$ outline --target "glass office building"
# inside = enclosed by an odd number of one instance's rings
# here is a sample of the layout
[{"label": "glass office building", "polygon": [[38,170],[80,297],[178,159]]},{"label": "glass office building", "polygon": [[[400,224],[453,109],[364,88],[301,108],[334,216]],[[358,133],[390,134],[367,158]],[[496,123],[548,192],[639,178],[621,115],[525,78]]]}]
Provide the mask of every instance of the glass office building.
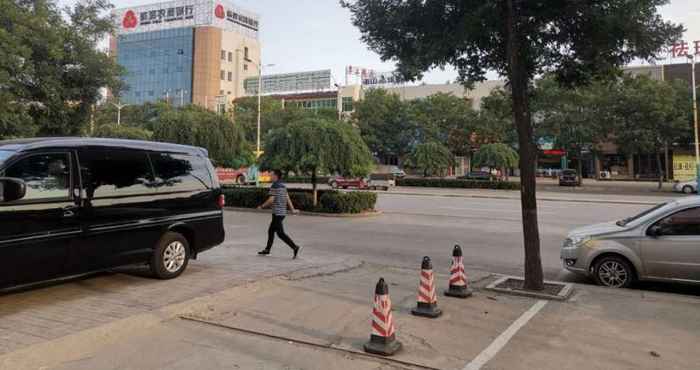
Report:
[{"label": "glass office building", "polygon": [[214,110],[226,109],[235,99],[244,95],[243,80],[257,75],[256,67],[260,62],[260,47],[258,37],[259,22],[258,16],[226,0],[173,0],[113,10],[116,33],[110,40],[110,53],[125,70],[123,80],[125,87],[118,98],[123,104],[142,104],[146,102],[165,101],[174,106],[193,104]]},{"label": "glass office building", "polygon": [[165,100],[174,105],[184,105],[192,103],[192,90],[193,44],[194,28],[187,27],[140,33],[118,35],[119,52],[117,58],[119,64],[125,68],[126,72],[123,78],[126,88],[121,95],[122,102],[128,104],[139,104],[161,100]]}]

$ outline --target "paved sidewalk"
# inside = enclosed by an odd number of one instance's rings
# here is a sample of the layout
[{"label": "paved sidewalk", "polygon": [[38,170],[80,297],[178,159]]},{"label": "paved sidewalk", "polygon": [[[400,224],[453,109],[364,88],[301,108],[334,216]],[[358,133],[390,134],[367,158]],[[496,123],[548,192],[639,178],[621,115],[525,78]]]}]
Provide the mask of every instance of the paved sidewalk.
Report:
[{"label": "paved sidewalk", "polygon": [[[696,348],[700,335],[700,299],[668,294],[578,286],[571,302],[546,302],[477,290],[474,297],[466,300],[438,298],[445,315],[435,320],[410,316],[410,310],[415,304],[419,271],[366,264],[346,271],[294,275],[287,279],[272,279],[229,289],[213,295],[159,310],[162,314],[151,320],[140,330],[135,329],[134,318],[127,319],[112,327],[112,337],[97,329],[35,346],[0,357],[0,368],[19,370],[33,368],[70,370],[151,369],[407,369],[547,369],[575,368],[602,369],[693,369],[700,361]],[[389,281],[399,341],[404,343],[404,350],[389,360],[365,356],[361,349],[370,332],[369,318],[374,284],[380,275]],[[496,277],[488,274],[467,272],[480,289]],[[438,273],[439,289],[444,287],[447,276]],[[181,314],[199,321],[176,319]]]}]

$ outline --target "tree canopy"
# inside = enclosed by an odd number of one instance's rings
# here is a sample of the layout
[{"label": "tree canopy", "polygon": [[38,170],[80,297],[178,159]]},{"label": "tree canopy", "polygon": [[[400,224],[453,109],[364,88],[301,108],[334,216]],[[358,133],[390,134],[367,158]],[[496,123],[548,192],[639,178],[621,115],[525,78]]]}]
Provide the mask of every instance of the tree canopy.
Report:
[{"label": "tree canopy", "polygon": [[422,173],[424,177],[431,176],[439,176],[444,177],[447,173],[447,171],[453,162],[453,157],[448,148],[440,143],[433,141],[419,144],[418,143],[410,155],[407,162],[409,166],[418,170]]},{"label": "tree canopy", "polygon": [[502,143],[495,143],[493,144],[488,144],[482,145],[472,158],[473,166],[493,168],[504,170],[518,166],[519,158],[517,152],[507,145]]},{"label": "tree canopy", "polygon": [[121,84],[119,77],[121,69],[112,58],[98,48],[98,44],[103,37],[113,31],[113,24],[108,12],[113,7],[105,0],[87,0],[79,2],[71,8],[59,8],[56,1],[22,1],[0,0],[0,102],[0,137],[10,137],[38,135],[79,135],[85,131],[93,105],[101,98],[101,89],[108,87],[118,92]]},{"label": "tree canopy", "polygon": [[321,172],[353,177],[369,175],[373,166],[373,158],[367,146],[362,139],[357,130],[347,123],[328,120],[321,117],[307,116],[300,120],[292,122],[285,126],[272,131],[265,141],[265,153],[262,158],[262,169],[278,169],[286,172],[291,171],[300,174],[311,175],[314,189],[314,201],[316,201],[316,175]]}]

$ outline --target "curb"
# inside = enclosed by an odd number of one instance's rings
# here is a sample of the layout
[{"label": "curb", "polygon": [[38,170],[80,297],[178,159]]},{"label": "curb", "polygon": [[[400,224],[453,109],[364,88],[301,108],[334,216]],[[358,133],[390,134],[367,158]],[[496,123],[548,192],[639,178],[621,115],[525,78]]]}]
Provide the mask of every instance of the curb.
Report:
[{"label": "curb", "polygon": [[[598,204],[610,204],[633,205],[655,205],[659,202],[647,201],[636,201],[614,200],[608,201],[604,200],[584,199],[549,198],[547,197],[538,197],[537,201],[560,202]],[[407,192],[392,192],[384,194],[391,195],[422,196],[426,196],[450,198],[464,198],[487,199],[518,200],[521,198],[515,197],[495,195],[481,195],[459,194],[436,194]]]},{"label": "curb", "polygon": [[[305,216],[318,217],[341,218],[356,218],[375,217],[383,214],[383,211],[375,211],[369,212],[365,212],[356,214],[344,213],[325,213],[315,212],[301,211],[298,215]],[[252,213],[264,213],[269,214],[272,213],[268,210],[261,210],[253,208],[235,207],[225,207],[226,212],[227,211],[245,212]]]},{"label": "curb", "polygon": [[574,285],[573,283],[558,282],[545,280],[544,284],[558,285],[563,286],[560,292],[556,295],[536,292],[532,292],[521,290],[498,288],[499,285],[510,279],[522,280],[522,278],[514,276],[503,276],[490,284],[484,289],[490,291],[506,294],[534,298],[561,301],[566,301],[571,295],[573,291]]}]

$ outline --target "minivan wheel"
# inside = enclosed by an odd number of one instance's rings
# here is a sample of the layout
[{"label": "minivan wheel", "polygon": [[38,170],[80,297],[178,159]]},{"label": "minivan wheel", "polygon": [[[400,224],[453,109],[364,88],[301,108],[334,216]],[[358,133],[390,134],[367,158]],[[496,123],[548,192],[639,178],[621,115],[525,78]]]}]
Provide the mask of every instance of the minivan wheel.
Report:
[{"label": "minivan wheel", "polygon": [[625,259],[617,256],[607,256],[598,260],[595,265],[593,271],[594,272],[593,276],[597,284],[603,286],[614,288],[627,288],[635,281],[635,274],[633,269],[629,262]]},{"label": "minivan wheel", "polygon": [[150,264],[151,271],[156,278],[163,279],[171,279],[180,275],[187,267],[190,256],[190,251],[189,244],[186,238],[180,234],[175,232],[167,232],[162,237],[154,251]]}]

